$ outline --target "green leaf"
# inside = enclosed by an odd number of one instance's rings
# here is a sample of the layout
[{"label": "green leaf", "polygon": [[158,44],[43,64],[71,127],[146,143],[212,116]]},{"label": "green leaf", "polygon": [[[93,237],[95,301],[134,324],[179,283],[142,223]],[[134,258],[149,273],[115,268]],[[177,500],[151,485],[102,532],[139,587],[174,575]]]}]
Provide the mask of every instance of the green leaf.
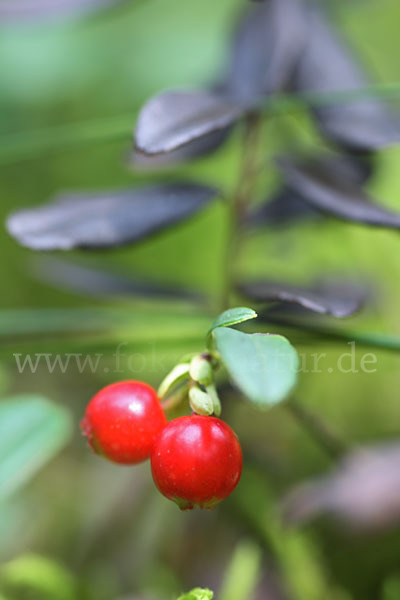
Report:
[{"label": "green leaf", "polygon": [[298,364],[298,355],[287,339],[280,335],[264,334],[247,334],[228,328],[219,328],[214,332],[217,349],[230,376],[237,386],[248,399],[262,407],[266,407],[277,404],[286,398],[296,384]]},{"label": "green leaf", "polygon": [[209,335],[216,329],[222,327],[227,327],[244,322],[248,320],[256,318],[258,315],[253,309],[245,307],[237,307],[228,310],[219,315],[214,322],[209,330],[208,335]]},{"label": "green leaf", "polygon": [[47,333],[68,333],[69,335],[78,333],[114,330],[125,331],[130,328],[136,332],[139,328],[144,331],[155,333],[168,329],[168,334],[176,329],[178,324],[192,335],[193,331],[199,335],[207,327],[209,320],[209,314],[199,310],[187,310],[180,305],[165,303],[161,307],[159,303],[146,300],[146,302],[136,302],[133,310],[122,305],[101,307],[93,306],[78,308],[6,309],[0,311],[0,336],[8,337],[12,335],[30,336]]},{"label": "green leaf", "polygon": [[28,554],[19,557],[5,564],[0,571],[0,582],[4,585],[7,592],[17,592],[28,596],[45,600],[74,600],[76,597],[76,583],[72,575],[63,567],[56,562],[40,555],[32,554]]},{"label": "green leaf", "polygon": [[260,578],[261,572],[262,553],[260,548],[252,542],[248,541],[244,541],[239,543],[235,549],[229,566],[225,575],[221,588],[219,589],[218,600],[241,600],[253,597],[258,582]]},{"label": "green leaf", "polygon": [[47,462],[55,455],[68,440],[72,430],[69,413],[63,408],[53,404],[43,397],[33,396],[21,396],[0,403],[0,500],[14,492],[25,483]]},{"label": "green leaf", "polygon": [[212,600],[214,596],[213,592],[211,590],[207,589],[199,588],[195,588],[189,592],[180,596],[177,600]]}]

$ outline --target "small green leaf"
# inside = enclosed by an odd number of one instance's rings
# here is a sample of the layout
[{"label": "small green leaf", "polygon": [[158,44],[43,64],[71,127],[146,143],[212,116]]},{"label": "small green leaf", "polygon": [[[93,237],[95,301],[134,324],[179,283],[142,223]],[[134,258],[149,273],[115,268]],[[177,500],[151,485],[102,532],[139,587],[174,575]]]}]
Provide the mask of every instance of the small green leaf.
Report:
[{"label": "small green leaf", "polygon": [[241,600],[253,597],[256,586],[260,578],[262,561],[262,553],[260,548],[252,542],[248,541],[243,541],[238,544],[233,553],[232,559],[224,577],[222,585],[219,590],[218,600]]},{"label": "small green leaf", "polygon": [[6,591],[17,593],[24,597],[40,598],[43,600],[75,600],[77,591],[75,580],[68,570],[56,562],[52,560],[42,556],[34,554],[27,554],[18,557],[2,566],[0,572],[0,581],[5,587]]},{"label": "small green leaf", "polygon": [[209,336],[215,329],[222,327],[227,327],[244,322],[248,320],[256,318],[258,315],[253,309],[245,307],[237,307],[228,310],[219,315],[213,323],[208,333]]},{"label": "small green leaf", "polygon": [[71,433],[72,428],[69,413],[63,408],[53,404],[44,398],[36,396],[23,396],[0,402],[0,499],[2,500],[28,481],[36,472],[58,452],[67,441]]},{"label": "small green leaf", "polygon": [[213,592],[211,590],[207,589],[199,588],[195,588],[189,592],[180,596],[177,600],[212,600],[214,596]]},{"label": "small green leaf", "polygon": [[264,334],[246,334],[230,328],[219,328],[214,332],[217,349],[230,376],[237,386],[248,399],[262,407],[267,407],[279,403],[287,397],[295,385],[297,380],[298,358],[297,352],[291,345],[287,339],[280,335]]}]

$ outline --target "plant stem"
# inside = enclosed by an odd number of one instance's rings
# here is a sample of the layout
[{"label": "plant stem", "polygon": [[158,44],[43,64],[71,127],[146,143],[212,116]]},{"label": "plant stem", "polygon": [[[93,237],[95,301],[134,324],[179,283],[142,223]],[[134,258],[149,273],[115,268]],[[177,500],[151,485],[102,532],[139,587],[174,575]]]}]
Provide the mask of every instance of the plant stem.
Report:
[{"label": "plant stem", "polygon": [[354,342],[360,346],[396,352],[400,352],[400,335],[396,334],[391,334],[363,331],[358,332],[353,330],[348,330],[332,327],[328,327],[323,325],[291,320],[283,317],[276,317],[273,315],[267,315],[262,319],[268,323],[301,331],[313,333],[324,338],[329,338],[341,342],[345,341],[350,342]]},{"label": "plant stem", "polygon": [[245,122],[242,163],[239,180],[233,203],[234,213],[237,228],[240,229],[246,219],[248,207],[253,197],[254,190],[259,170],[259,155],[260,128],[262,123],[261,114],[255,112],[248,115]]},{"label": "plant stem", "polygon": [[293,398],[287,402],[286,406],[296,420],[309,434],[314,440],[325,452],[331,458],[337,459],[344,455],[348,450],[348,446],[337,434],[333,432],[331,428],[317,416],[305,408]]},{"label": "plant stem", "polygon": [[222,294],[220,306],[221,311],[226,310],[230,305],[229,300],[231,292],[234,286],[235,274],[235,264],[238,257],[241,244],[242,232],[242,228],[246,218],[248,207],[252,200],[259,171],[259,145],[261,121],[261,114],[253,112],[247,116],[244,124],[243,151],[238,183],[231,202],[229,220],[230,220],[225,262],[225,273],[224,288]]}]

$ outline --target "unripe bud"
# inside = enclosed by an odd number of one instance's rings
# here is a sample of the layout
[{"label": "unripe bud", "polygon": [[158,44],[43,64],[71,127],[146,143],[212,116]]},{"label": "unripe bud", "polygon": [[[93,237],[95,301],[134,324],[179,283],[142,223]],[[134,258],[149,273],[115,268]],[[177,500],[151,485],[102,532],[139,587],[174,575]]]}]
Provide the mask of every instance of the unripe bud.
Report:
[{"label": "unripe bud", "polygon": [[194,386],[189,389],[189,401],[191,409],[197,414],[205,416],[211,415],[214,411],[214,404],[212,399],[207,393],[202,391],[199,387]]},{"label": "unripe bud", "polygon": [[196,355],[191,361],[189,371],[190,376],[193,380],[201,385],[207,386],[211,384],[213,380],[213,370],[211,365],[209,361],[201,355]]}]

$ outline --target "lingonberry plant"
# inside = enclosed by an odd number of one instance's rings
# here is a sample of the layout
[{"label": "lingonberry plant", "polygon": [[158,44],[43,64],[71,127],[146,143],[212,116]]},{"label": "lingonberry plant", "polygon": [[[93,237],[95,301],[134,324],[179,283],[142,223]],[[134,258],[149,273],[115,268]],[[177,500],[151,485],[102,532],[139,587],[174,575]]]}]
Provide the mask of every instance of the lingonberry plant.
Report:
[{"label": "lingonberry plant", "polygon": [[[258,317],[252,309],[240,307],[223,312],[215,321],[206,336],[207,349],[202,353],[185,357],[162,381],[158,393],[145,383],[136,381],[117,382],[100,390],[88,404],[81,425],[82,430],[93,450],[114,462],[124,464],[135,464],[150,458],[154,481],[161,493],[184,510],[197,507],[210,509],[233,492],[239,481],[242,468],[242,451],[237,437],[230,427],[214,415],[221,416],[221,404],[215,384],[215,372],[221,365],[225,366],[234,381],[249,399],[264,406],[278,402],[286,397],[294,386],[298,364],[296,352],[286,339],[278,335],[244,334],[229,327]],[[175,408],[187,400],[193,414],[174,419],[167,425],[159,395],[165,410]]]},{"label": "lingonberry plant", "polygon": [[[226,399],[238,394],[254,408],[264,410],[281,403],[334,459],[347,451],[347,445],[293,396],[301,365],[296,351],[288,339],[320,340],[353,341],[371,346],[399,350],[399,340],[333,326],[328,317],[340,319],[356,314],[368,299],[367,286],[356,284],[345,277],[327,276],[327,259],[318,246],[318,268],[298,272],[294,281],[276,280],[264,271],[266,262],[259,252],[253,262],[244,259],[256,236],[306,221],[309,227],[297,248],[274,236],[279,264],[290,263],[297,254],[307,255],[313,234],[330,219],[389,229],[400,229],[400,214],[376,204],[368,188],[376,171],[379,150],[400,141],[400,124],[380,99],[374,97],[366,75],[334,31],[320,6],[301,0],[266,0],[250,5],[239,23],[228,53],[228,65],[210,85],[202,89],[179,89],[160,92],[143,106],[135,123],[132,165],[150,183],[125,190],[64,194],[44,206],[14,212],[7,220],[8,231],[21,245],[34,250],[97,250],[137,244],[186,221],[220,202],[223,226],[208,225],[201,235],[211,241],[220,236],[220,254],[204,252],[198,257],[179,248],[173,256],[174,277],[186,260],[197,259],[205,280],[214,265],[219,265],[218,284],[207,286],[207,297],[191,289],[182,289],[159,268],[159,282],[147,277],[125,277],[100,269],[54,260],[37,262],[41,278],[88,293],[124,293],[149,302],[161,299],[174,302],[172,324],[165,325],[158,306],[142,313],[118,308],[112,342],[121,342],[123,331],[133,346],[148,341],[147,328],[153,327],[152,343],[167,346],[178,339],[186,354],[156,376],[161,382],[157,392],[143,381],[122,381],[106,386],[89,402],[81,427],[94,451],[116,463],[134,464],[150,459],[154,481],[161,493],[184,509],[213,507],[235,490],[241,476],[242,453],[238,438],[231,428]],[[398,504],[393,502],[392,487],[398,476],[398,448],[356,455],[328,479],[302,488],[285,503],[287,518],[296,523],[327,511],[354,525],[371,526],[399,518]],[[258,527],[263,544],[281,556],[274,529],[266,534],[263,509],[243,499],[240,508],[246,520]],[[214,168],[212,178],[199,169],[194,181],[188,162],[206,156]],[[387,474],[379,504],[369,484],[370,474]],[[234,164],[220,170],[216,151],[224,152],[230,143],[236,152]],[[212,598],[211,591],[197,588],[186,597],[200,600]],[[73,314],[67,328],[80,332]],[[298,556],[294,552],[287,570],[292,572]],[[302,131],[311,126],[313,144]],[[39,402],[39,418],[46,422],[43,406]],[[278,118],[294,112],[293,121]],[[104,313],[97,313],[98,320],[104,325]],[[244,445],[244,461],[250,453]],[[155,262],[161,261],[162,245]],[[256,332],[251,328],[258,315]]]}]

